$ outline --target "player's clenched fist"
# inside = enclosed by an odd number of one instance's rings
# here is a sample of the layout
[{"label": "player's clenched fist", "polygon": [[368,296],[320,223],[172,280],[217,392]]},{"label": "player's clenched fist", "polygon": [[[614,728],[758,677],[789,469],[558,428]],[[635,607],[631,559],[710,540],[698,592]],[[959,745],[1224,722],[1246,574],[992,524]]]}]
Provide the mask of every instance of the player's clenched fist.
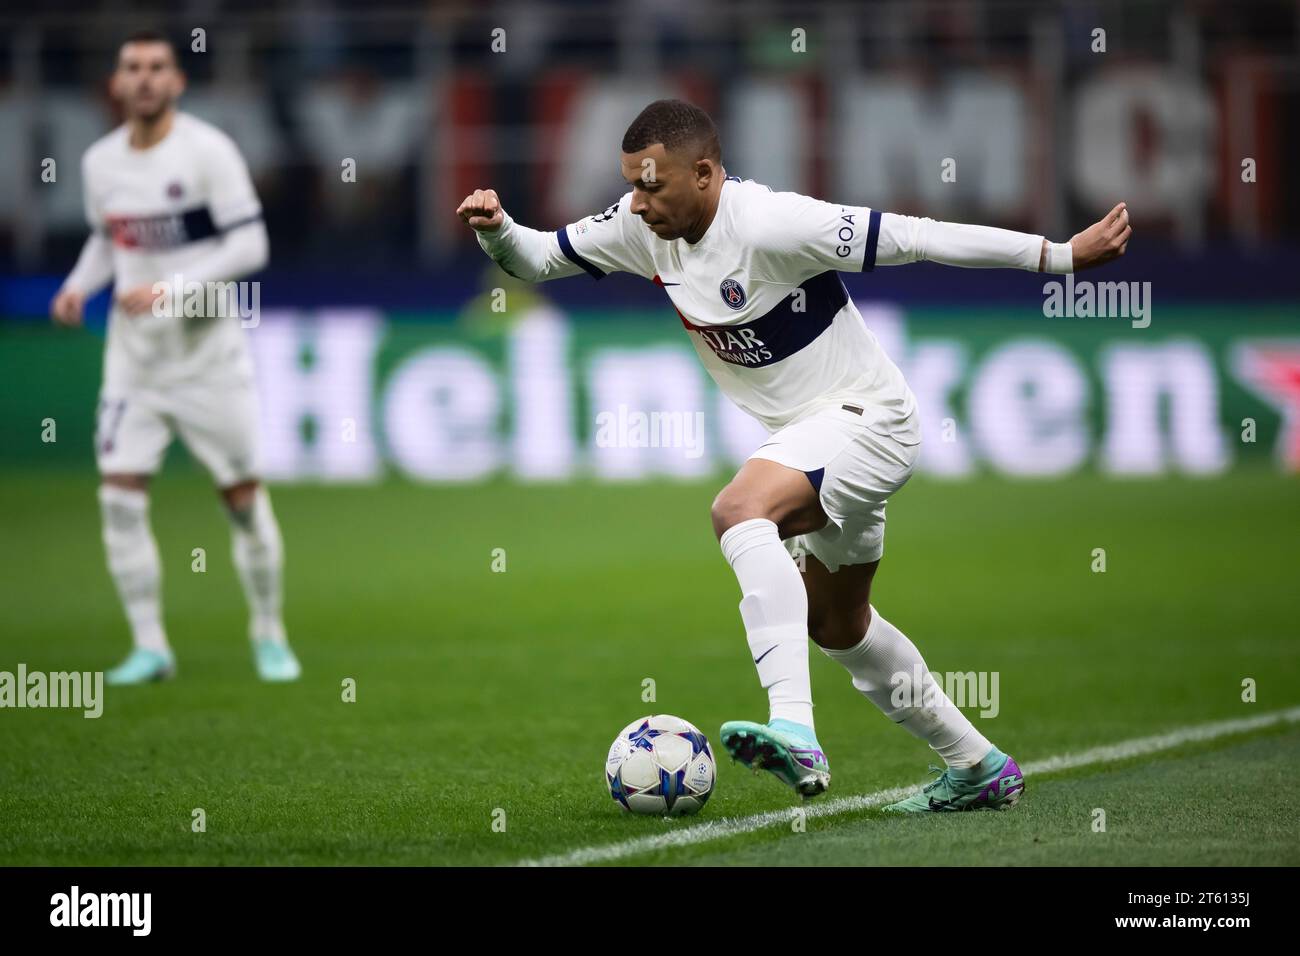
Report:
[{"label": "player's clenched fist", "polygon": [[502,225],[504,215],[498,196],[493,189],[477,189],[463,200],[456,213],[469,225],[477,231],[494,231]]},{"label": "player's clenched fist", "polygon": [[66,326],[79,326],[82,322],[85,297],[80,293],[69,290],[63,290],[58,293],[52,301],[50,310],[51,316],[56,323]]},{"label": "player's clenched fist", "polygon": [[1103,219],[1072,237],[1071,241],[1074,271],[1101,264],[1124,254],[1132,233],[1126,203],[1120,201]]}]

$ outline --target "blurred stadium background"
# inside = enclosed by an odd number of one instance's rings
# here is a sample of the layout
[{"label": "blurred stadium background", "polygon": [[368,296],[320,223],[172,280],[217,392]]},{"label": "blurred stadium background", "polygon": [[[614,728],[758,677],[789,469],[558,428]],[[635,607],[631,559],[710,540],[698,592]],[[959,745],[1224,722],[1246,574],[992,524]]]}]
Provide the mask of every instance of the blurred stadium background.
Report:
[{"label": "blurred stadium background", "polygon": [[[308,698],[284,696],[336,737],[281,746],[308,730],[268,706],[235,648],[243,627],[238,591],[220,560],[202,584],[187,572],[191,546],[226,534],[201,474],[177,447],[157,485],[157,534],[169,556],[167,608],[185,679],[148,697],[118,698],[138,730],[112,739],[39,723],[10,752],[4,843],[16,861],[411,861],[511,858],[523,849],[481,848],[449,818],[443,835],[411,838],[429,818],[418,787],[442,785],[449,733],[494,740],[457,760],[458,808],[481,816],[517,772],[548,793],[568,774],[509,738],[508,719],[520,711],[591,750],[592,792],[538,853],[591,837],[608,811],[593,774],[609,737],[638,711],[641,676],[660,678],[661,702],[707,729],[757,703],[729,578],[705,524],[711,495],[762,436],[713,389],[660,289],[631,275],[521,287],[485,258],[453,209],[472,188],[493,186],[518,222],[549,229],[603,209],[624,192],[616,161],[624,127],[648,100],[674,94],[704,105],[720,124],[727,173],[845,203],[1043,233],[1060,242],[1127,199],[1136,231],[1126,258],[1084,279],[1149,284],[1150,326],[1122,318],[1046,317],[1044,276],[916,265],[843,276],[851,293],[920,398],[926,439],[918,479],[892,504],[886,601],[936,666],[1001,667],[1009,699],[1001,724],[1010,743],[1041,754],[1236,713],[1242,675],[1271,676],[1270,707],[1296,703],[1294,574],[1300,462],[1300,2],[1246,2],[563,2],[50,2],[0,13],[0,501],[3,666],[103,667],[126,647],[126,629],[99,552],[91,442],[107,294],[91,305],[88,332],[51,329],[46,308],[86,236],[78,168],[82,151],[116,122],[105,84],[121,37],[148,26],[176,37],[191,84],[180,106],[224,128],[245,152],[263,201],[272,244],[252,343],[262,392],[264,452],[289,550],[289,625],[311,681],[365,672],[386,692],[364,734]],[[214,842],[197,858],[161,821],[123,830],[113,813],[155,813],[153,785],[125,771],[127,755],[167,775],[178,794],[256,775],[265,789],[237,800],[272,842]],[[296,803],[289,786],[331,772],[306,758],[343,754],[355,772],[333,810],[409,792],[402,849],[358,842],[380,824],[359,814],[352,836],[330,835],[330,808]],[[595,416],[618,410],[704,412],[701,449],[601,447]],[[844,764],[848,792],[919,777],[920,754],[872,723],[882,742],[871,766]],[[831,749],[869,716],[817,659]],[[779,794],[722,778],[724,811],[781,806]],[[94,768],[111,781],[91,800],[48,801]],[[1086,568],[1096,546],[1123,546],[1102,587]],[[242,771],[188,749],[215,732]],[[1260,837],[1256,850],[1294,858],[1294,829]],[[491,580],[488,552],[500,543],[512,555],[508,586]],[[261,798],[292,802],[295,823],[259,810]]]},{"label": "blurred stadium background", "polygon": [[[1107,471],[1216,473],[1260,454],[1300,468],[1295,346],[1263,341],[1295,332],[1300,191],[1288,171],[1300,147],[1297,3],[1226,3],[508,4],[169,4],[55,3],[37,12],[7,13],[0,52],[0,310],[4,323],[8,403],[1,454],[10,462],[90,464],[85,442],[64,439],[47,448],[30,424],[55,402],[69,439],[88,429],[97,341],[40,329],[49,300],[85,238],[78,157],[116,121],[104,85],[120,36],[153,23],[177,37],[191,84],[182,106],[228,130],[247,156],[267,211],[273,264],[260,278],[265,327],[253,331],[265,396],[270,475],[275,478],[372,479],[392,470],[423,480],[477,480],[502,470],[522,477],[704,473],[746,457],[758,432],[720,405],[657,289],[636,277],[560,282],[521,292],[485,258],[451,210],[472,188],[493,185],[516,220],[550,229],[603,208],[624,192],[615,162],[623,128],[647,100],[674,94],[702,103],[721,123],[727,171],[783,189],[900,212],[1024,229],[1062,240],[1126,198],[1140,226],[1126,260],[1092,279],[1150,282],[1151,328],[1135,329],[1121,319],[1043,318],[1041,277],[914,266],[845,277],[922,400],[928,441],[923,468],[957,476],[984,465],[1007,474],[1064,474],[1095,463]],[[594,448],[585,408],[706,409],[710,444],[703,454]],[[510,290],[504,322],[479,295],[498,286]],[[81,370],[51,395],[48,362]],[[303,427],[343,419],[356,422],[355,442],[335,427]],[[1241,442],[1242,418],[1256,419],[1255,442]],[[941,176],[944,160],[955,159],[955,182]]]}]

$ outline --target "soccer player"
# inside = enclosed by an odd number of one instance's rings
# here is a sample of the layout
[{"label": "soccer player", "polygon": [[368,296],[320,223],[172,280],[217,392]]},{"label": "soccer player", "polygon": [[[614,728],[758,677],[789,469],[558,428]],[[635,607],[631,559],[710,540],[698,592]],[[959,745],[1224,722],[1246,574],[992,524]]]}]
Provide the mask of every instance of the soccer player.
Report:
[{"label": "soccer player", "polygon": [[[176,666],[161,618],[161,562],[149,522],[149,484],[175,434],[211,473],[232,523],[234,561],[250,608],[250,634],[258,675],[265,681],[290,681],[300,676],[300,665],[288,644],[281,614],[282,540],[266,489],[259,483],[256,438],[257,409],[251,365],[232,281],[263,267],[268,259],[268,240],[257,196],[241,153],[224,132],[175,108],[185,84],[174,47],[162,35],[146,32],[132,35],[120,47],[110,89],[125,113],[125,123],[94,143],[82,157],[85,209],[92,231],[75,266],[51,304],[52,319],[65,326],[81,325],[85,300],[112,281],[115,293],[109,319],[95,440],[104,541],[108,564],[131,627],[134,649],[105,679],[111,684],[134,684],[172,677]],[[157,288],[209,291],[177,312],[174,294],[156,292]]]},{"label": "soccer player", "polygon": [[830,784],[829,762],[814,733],[807,637],[850,672],[852,685],[894,722],[930,745],[947,766],[937,779],[889,809],[912,812],[1005,808],[1014,805],[1025,787],[1017,763],[982,735],[938,687],[914,643],[872,606],[870,588],[883,552],[885,503],[911,476],[920,440],[916,402],[901,374],[866,326],[837,273],[926,260],[963,267],[1001,267],[1065,274],[1123,255],[1131,232],[1124,203],[1066,243],[997,228],[949,223],[826,202],[726,175],[717,131],[706,113],[685,101],[663,100],[649,104],[629,126],[622,141],[621,170],[631,190],[602,213],[547,233],[515,224],[492,189],[475,190],[457,209],[485,251],[511,275],[535,281],[585,273],[595,280],[616,269],[641,275],[664,288],[698,354],[721,390],[771,432],[711,505],[714,531],[741,587],[740,612],[760,682],[769,695],[769,722],[730,721],[721,728],[722,744],[743,765],[766,769],[803,796],[817,795]]}]

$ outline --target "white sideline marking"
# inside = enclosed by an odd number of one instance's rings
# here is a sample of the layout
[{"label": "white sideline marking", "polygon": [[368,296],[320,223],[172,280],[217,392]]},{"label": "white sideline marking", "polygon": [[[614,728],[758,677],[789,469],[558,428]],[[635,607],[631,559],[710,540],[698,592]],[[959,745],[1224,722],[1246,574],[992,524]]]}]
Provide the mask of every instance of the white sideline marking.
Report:
[{"label": "white sideline marking", "polygon": [[[1020,765],[1025,776],[1051,773],[1082,767],[1110,763],[1171,749],[1187,743],[1206,741],[1286,723],[1300,722],[1300,706],[1262,715],[1181,728],[1170,732],[1097,747],[1072,754],[1059,755]],[[606,862],[659,850],[719,840],[790,822],[793,817],[792,808],[703,823],[667,833],[635,838],[620,842],[583,848],[564,853],[518,862],[520,866],[570,866]],[[917,786],[895,788],[805,805],[805,817],[812,819],[832,816],[892,803],[918,790]]]}]

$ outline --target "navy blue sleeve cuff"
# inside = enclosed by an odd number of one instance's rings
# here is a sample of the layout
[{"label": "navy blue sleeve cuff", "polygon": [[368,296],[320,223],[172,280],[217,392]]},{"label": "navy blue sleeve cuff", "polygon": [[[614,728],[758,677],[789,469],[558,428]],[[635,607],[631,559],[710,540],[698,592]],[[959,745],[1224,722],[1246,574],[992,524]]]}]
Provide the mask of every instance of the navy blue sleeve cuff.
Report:
[{"label": "navy blue sleeve cuff", "polygon": [[598,280],[604,277],[605,273],[577,253],[572,244],[567,234],[567,227],[562,227],[557,230],[557,238],[563,254],[572,262],[580,267],[595,279]]},{"label": "navy blue sleeve cuff", "polygon": [[881,221],[881,214],[879,210],[872,209],[870,213],[868,231],[865,244],[862,271],[872,271],[876,263],[877,248]]}]

